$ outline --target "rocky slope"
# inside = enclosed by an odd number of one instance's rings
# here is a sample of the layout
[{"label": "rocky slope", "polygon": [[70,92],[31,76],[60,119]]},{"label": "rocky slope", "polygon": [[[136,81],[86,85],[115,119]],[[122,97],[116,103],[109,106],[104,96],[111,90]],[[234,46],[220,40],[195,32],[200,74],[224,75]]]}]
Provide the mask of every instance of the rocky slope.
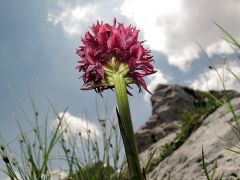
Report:
[{"label": "rocky slope", "polygon": [[[229,122],[234,124],[233,117],[231,113],[227,111],[226,107],[222,106],[216,106],[208,108],[212,100],[210,94],[175,85],[159,85],[156,89],[151,99],[153,108],[152,115],[149,120],[136,134],[137,143],[140,153],[141,164],[145,166],[152,152],[156,150],[148,172],[148,179],[158,179],[160,180],[169,178],[175,180],[196,180],[207,179],[202,168],[202,146],[206,156],[205,160],[209,169],[217,164],[215,179],[219,179],[223,172],[224,174],[223,179],[237,179],[237,176],[240,175],[240,155],[239,155],[228,150],[225,148],[234,148],[228,146],[224,140],[227,140],[235,144],[240,146],[240,141],[233,132],[229,124]],[[176,139],[176,136],[181,138],[180,134],[182,130],[184,114],[194,114],[195,112],[202,113],[197,116],[199,120],[195,126],[191,130],[184,140],[184,142],[176,143],[179,139]],[[236,115],[240,116],[240,95],[233,91],[229,91],[233,108],[235,109]],[[166,144],[168,144],[175,148],[172,153],[171,153],[163,159],[161,155],[166,150]],[[215,92],[210,92],[219,98],[223,97],[223,92]],[[200,107],[201,109],[208,109],[205,111],[198,111]]]}]

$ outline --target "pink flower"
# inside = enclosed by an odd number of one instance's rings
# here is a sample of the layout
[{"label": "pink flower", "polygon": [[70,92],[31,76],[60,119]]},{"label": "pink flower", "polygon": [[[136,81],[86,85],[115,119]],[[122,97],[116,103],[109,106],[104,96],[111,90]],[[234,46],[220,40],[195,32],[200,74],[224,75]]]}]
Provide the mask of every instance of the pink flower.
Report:
[{"label": "pink flower", "polygon": [[144,41],[138,41],[138,36],[139,30],[137,30],[130,25],[126,28],[123,23],[119,23],[116,26],[116,19],[114,19],[113,25],[105,24],[98,22],[91,27],[92,33],[87,32],[82,40],[83,45],[78,48],[76,52],[80,57],[79,65],[75,68],[79,70],[79,72],[83,72],[82,79],[83,79],[85,88],[81,89],[86,90],[94,89],[100,93],[105,89],[114,87],[114,83],[111,76],[116,72],[120,73],[124,73],[125,80],[128,85],[134,83],[138,85],[140,92],[142,87],[149,92],[147,88],[146,83],[143,78],[148,75],[152,74],[156,72],[151,64],[153,60],[150,54],[151,50],[146,50],[142,45]]}]

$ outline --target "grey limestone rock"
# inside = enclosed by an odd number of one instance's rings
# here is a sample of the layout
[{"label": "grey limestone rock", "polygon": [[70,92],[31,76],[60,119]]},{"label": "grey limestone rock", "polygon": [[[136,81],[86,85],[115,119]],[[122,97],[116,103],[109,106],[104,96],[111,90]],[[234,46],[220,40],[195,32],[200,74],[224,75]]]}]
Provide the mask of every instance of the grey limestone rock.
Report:
[{"label": "grey limestone rock", "polygon": [[[149,174],[149,179],[158,179],[160,180],[167,179],[169,173],[172,180],[191,180],[206,179],[203,172],[202,165],[201,157],[202,147],[204,148],[204,152],[206,157],[206,161],[209,165],[209,168],[213,167],[216,161],[217,162],[216,175],[216,179],[219,179],[223,172],[224,174],[224,179],[237,179],[238,175],[240,175],[240,154],[235,153],[228,150],[225,148],[234,148],[228,145],[224,140],[226,140],[240,147],[240,141],[234,134],[230,127],[228,121],[233,123],[233,117],[231,113],[227,111],[226,107],[222,106],[211,114],[204,120],[202,125],[194,132],[190,136],[183,145],[173,152],[173,154],[166,158],[162,163],[157,165]],[[237,115],[240,115],[240,98],[235,98],[231,101]],[[160,144],[161,140],[156,144]]]},{"label": "grey limestone rock", "polygon": [[[240,147],[240,141],[233,132],[228,122],[234,123],[233,116],[225,106],[221,106],[209,114],[204,118],[200,127],[195,130],[182,145],[163,161],[159,163],[159,157],[164,145],[173,141],[178,131],[181,124],[181,116],[184,111],[193,111],[196,107],[196,101],[204,97],[204,95],[198,95],[205,92],[197,92],[188,88],[182,87],[175,85],[159,85],[156,89],[151,99],[153,108],[152,115],[149,120],[136,134],[137,144],[140,151],[140,158],[142,167],[145,167],[148,160],[152,152],[156,149],[156,152],[153,157],[153,166],[147,175],[148,179],[161,180],[168,179],[169,175],[171,180],[197,180],[206,179],[202,167],[201,152],[202,154],[202,146],[206,157],[205,161],[209,164],[209,168],[213,167],[217,161],[216,175],[216,179],[219,179],[223,172],[224,174],[224,179],[236,179],[240,174],[240,154],[235,153],[228,150],[225,148],[233,148],[233,146],[229,146],[224,140],[228,141]],[[239,94],[233,91],[229,91],[232,98],[231,103],[237,116],[240,116],[240,99]],[[211,91],[219,97],[223,96],[223,92],[219,92]]]}]

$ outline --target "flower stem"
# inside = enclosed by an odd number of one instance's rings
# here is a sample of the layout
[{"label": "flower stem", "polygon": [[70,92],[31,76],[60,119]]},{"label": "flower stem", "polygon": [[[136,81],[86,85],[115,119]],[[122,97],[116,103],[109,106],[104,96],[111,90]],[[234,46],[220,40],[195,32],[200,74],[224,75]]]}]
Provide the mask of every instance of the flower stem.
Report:
[{"label": "flower stem", "polygon": [[120,116],[120,120],[122,125],[123,130],[121,132],[124,144],[128,165],[130,176],[132,180],[143,180],[143,176],[142,176],[140,164],[138,154],[133,127],[131,117],[128,99],[126,88],[126,83],[123,75],[119,73],[115,73],[113,77],[114,77],[115,90],[116,94],[119,112]]}]

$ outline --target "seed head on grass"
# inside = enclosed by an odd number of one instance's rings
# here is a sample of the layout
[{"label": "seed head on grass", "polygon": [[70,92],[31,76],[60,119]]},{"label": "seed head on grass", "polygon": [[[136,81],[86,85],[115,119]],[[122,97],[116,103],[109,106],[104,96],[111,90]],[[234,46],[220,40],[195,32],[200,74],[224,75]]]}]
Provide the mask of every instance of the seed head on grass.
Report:
[{"label": "seed head on grass", "polygon": [[14,156],[12,160],[13,166],[17,166],[18,164],[18,162],[16,158]]},{"label": "seed head on grass", "polygon": [[3,155],[2,158],[5,163],[8,164],[10,163],[9,159],[7,155]]},{"label": "seed head on grass", "polygon": [[0,145],[0,148],[3,152],[5,149],[6,148],[2,145]]}]

